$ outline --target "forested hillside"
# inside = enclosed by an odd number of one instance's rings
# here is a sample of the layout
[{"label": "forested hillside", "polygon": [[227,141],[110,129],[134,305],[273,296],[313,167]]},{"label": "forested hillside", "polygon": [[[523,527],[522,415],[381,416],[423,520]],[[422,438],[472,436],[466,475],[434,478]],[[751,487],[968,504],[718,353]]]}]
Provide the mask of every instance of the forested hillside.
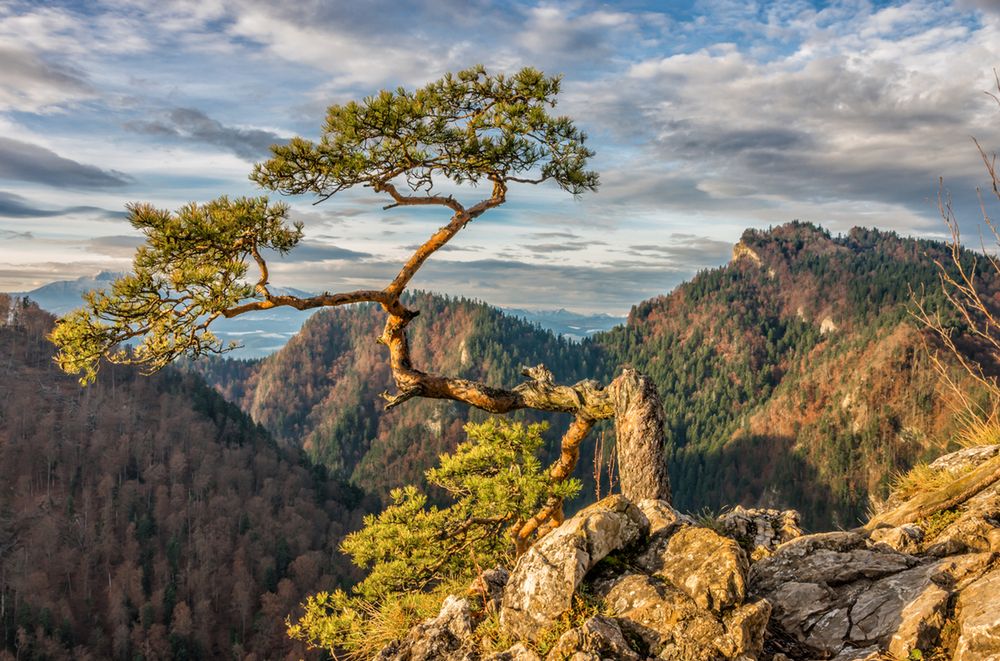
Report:
[{"label": "forested hillside", "polygon": [[345,530],[358,526],[363,507],[361,494],[311,465],[297,448],[280,448],[265,431],[194,376],[171,369],[148,379],[133,369],[106,367],[95,385],[84,389],[54,366],[52,346],[44,337],[53,319],[33,306],[0,294],[0,659],[302,658],[306,651],[285,636],[284,620],[307,594],[355,579],[352,569],[334,550]]},{"label": "forested hillside", "polygon": [[[392,487],[423,481],[423,471],[434,463],[439,455],[465,438],[462,427],[467,420],[483,420],[486,415],[449,401],[415,399],[386,413],[380,393],[393,387],[384,346],[375,343],[384,322],[379,310],[370,305],[324,310],[314,315],[281,351],[262,361],[200,361],[195,368],[285,444],[303,446],[312,458],[366,490],[383,495]],[[408,298],[406,304],[422,312],[409,326],[409,338],[415,363],[421,369],[499,384],[515,384],[521,380],[520,367],[543,363],[562,381],[573,382],[605,373],[597,347],[574,343],[482,303],[418,293]],[[525,412],[519,418],[550,421],[549,439],[557,439],[568,424],[569,417]],[[594,453],[592,444],[583,453]]]},{"label": "forested hillside", "polygon": [[[766,231],[747,230],[729,265],[701,273],[669,294],[635,305],[626,325],[574,345],[481,304],[421,294],[410,304],[422,314],[412,325],[411,342],[420,368],[509,386],[519,382],[518,365],[544,362],[563,383],[591,377],[607,383],[618,365],[631,364],[655,379],[664,401],[671,438],[671,472],[676,505],[689,511],[741,504],[771,504],[801,509],[807,527],[851,526],[864,511],[869,494],[879,494],[895,470],[943,450],[956,425],[951,402],[938,391],[938,377],[929,363],[925,345],[934,339],[910,316],[911,292],[925,291],[929,306],[943,310],[935,258],[946,259],[947,245],[859,228],[838,238],[813,225],[795,222]],[[223,392],[286,443],[304,445],[312,456],[361,487],[383,495],[389,487],[416,481],[439,454],[459,440],[462,421],[483,416],[453,403],[415,399],[385,414],[378,394],[391,386],[385,349],[374,341],[381,324],[373,308],[330,309],[314,316],[284,350],[261,362],[211,362],[200,367]],[[592,475],[592,444],[583,450],[579,476]],[[555,432],[561,431],[567,416],[553,416]],[[998,282],[984,280],[983,287],[1000,293]],[[580,503],[593,493],[590,482]]]},{"label": "forested hillside", "polygon": [[[853,526],[866,509],[869,495],[882,492],[895,471],[927,455],[940,453],[955,431],[954,403],[941,393],[926,348],[935,338],[912,317],[911,292],[924,298],[930,308],[950,312],[943,300],[934,259],[949,260],[945,243],[897,237],[894,233],[855,228],[848,235],[835,237],[812,224],[794,222],[765,232],[748,230],[734,249],[734,260],[729,265],[702,273],[670,294],[635,306],[626,325],[596,339],[613,362],[630,362],[656,380],[664,400],[674,446],[670,465],[676,505],[683,509],[717,508],[737,503],[783,505],[800,509],[808,527]],[[998,283],[984,273],[983,288],[1000,293]]]}]

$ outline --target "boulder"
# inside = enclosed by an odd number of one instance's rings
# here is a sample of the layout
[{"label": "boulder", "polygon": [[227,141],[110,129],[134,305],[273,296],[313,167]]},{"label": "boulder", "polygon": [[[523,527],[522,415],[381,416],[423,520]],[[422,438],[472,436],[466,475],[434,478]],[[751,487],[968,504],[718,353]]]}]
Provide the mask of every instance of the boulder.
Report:
[{"label": "boulder", "polygon": [[[898,616],[899,624],[890,621],[887,628],[891,629],[895,626],[895,631],[890,638],[887,649],[891,655],[897,658],[908,659],[915,650],[923,651],[932,648],[939,640],[947,618],[947,610],[951,592],[932,583],[917,587],[919,593],[904,605]],[[889,613],[888,609],[883,609],[883,613]]]},{"label": "boulder", "polygon": [[642,657],[629,646],[617,622],[613,619],[602,616],[594,616],[585,621],[582,625],[568,631],[561,636],[546,657],[546,661],[562,661],[572,658],[578,653],[594,654],[598,659],[607,658],[623,661],[644,661]]},{"label": "boulder", "polygon": [[880,650],[877,646],[873,646],[864,648],[859,648],[847,646],[830,661],[882,661],[884,658]]},{"label": "boulder", "polygon": [[[780,630],[791,633],[799,642],[808,642],[804,632],[811,630],[818,620],[834,608],[836,594],[833,590],[823,585],[790,581],[779,586],[768,594],[767,598],[774,607],[772,615],[773,622]],[[827,649],[831,646],[826,631],[828,625],[819,627],[815,634],[824,636],[824,640],[811,642],[809,647]],[[842,642],[843,634],[833,634]]]},{"label": "boulder", "polygon": [[469,602],[453,595],[446,598],[437,616],[426,620],[414,626],[403,640],[384,649],[375,657],[379,661],[470,661],[474,658],[469,651],[469,638],[473,630]]},{"label": "boulder", "polygon": [[755,659],[761,654],[764,645],[767,627],[772,610],[771,604],[766,600],[762,599],[751,603],[743,604],[724,616],[725,637],[720,641],[719,648],[728,658],[747,658]]},{"label": "boulder", "polygon": [[641,639],[653,655],[678,661],[711,661],[721,656],[716,644],[726,634],[723,623],[710,612],[698,607],[688,595],[662,580],[643,574],[627,574],[610,583],[600,586],[598,594],[603,596],[605,605],[620,622],[623,630]]},{"label": "boulder", "polygon": [[941,636],[953,587],[966,574],[973,571],[977,561],[971,559],[950,563],[934,560],[928,561],[895,551],[880,542],[875,548],[866,548],[863,536],[852,533],[829,533],[801,538],[782,546],[771,556],[755,564],[750,573],[751,593],[769,600],[774,606],[773,624],[781,636],[802,645],[818,657],[832,657],[845,652],[867,655],[870,648],[887,650],[903,659],[914,649],[926,650],[934,646]]},{"label": "boulder", "polygon": [[914,524],[904,524],[900,526],[879,528],[872,531],[869,539],[874,545],[882,544],[895,551],[908,554],[914,554],[919,552],[924,538],[924,532],[922,528]]},{"label": "boulder", "polygon": [[622,496],[610,496],[586,508],[545,536],[520,557],[505,587],[501,605],[501,624],[514,637],[533,641],[571,607],[574,592],[589,570],[609,553],[635,542],[648,528],[648,521],[641,511]]},{"label": "boulder", "polygon": [[956,471],[967,470],[988,460],[1000,453],[1000,444],[995,445],[975,446],[962,449],[939,457],[928,466],[936,470],[943,470]]},{"label": "boulder", "polygon": [[875,582],[858,594],[849,610],[851,626],[846,638],[857,647],[872,644],[883,646],[887,645],[890,652],[902,658],[907,658],[913,649],[927,650],[935,644],[944,625],[950,592],[932,582],[931,578],[937,570],[936,564],[929,564],[903,571]]},{"label": "boulder", "polygon": [[756,559],[770,553],[779,545],[802,535],[798,512],[792,510],[760,509],[745,509],[739,505],[716,518],[716,525],[722,533],[737,540],[746,552]]},{"label": "boulder", "polygon": [[749,568],[748,560],[743,550],[735,540],[720,535],[711,529],[703,527],[686,526],[668,537],[656,536],[650,545],[636,560],[636,564],[646,572],[663,578],[692,598],[696,604],[702,608],[719,612],[743,601],[746,589],[746,574]]},{"label": "boulder", "polygon": [[931,576],[931,580],[942,587],[956,591],[961,591],[984,575],[990,569],[994,556],[990,553],[974,553],[953,556],[939,560],[936,564],[936,572]]},{"label": "boulder", "polygon": [[722,659],[756,658],[761,652],[771,608],[769,602],[762,600],[734,608],[722,616],[699,606],[689,595],[662,579],[639,573],[631,573],[598,585],[598,594],[603,597],[605,605],[617,619],[623,631],[643,641],[650,655],[675,661],[706,661]]},{"label": "boulder", "polygon": [[995,569],[970,584],[961,593],[956,604],[956,618],[959,630],[959,637],[952,661],[1000,661],[1000,597],[1000,569]]},{"label": "boulder", "polygon": [[649,521],[649,535],[668,534],[678,527],[684,525],[695,525],[694,520],[687,515],[680,513],[672,507],[668,501],[653,499],[643,499],[638,501],[636,505]]},{"label": "boulder", "polygon": [[477,578],[473,580],[468,589],[469,598],[474,598],[474,604],[482,604],[483,612],[499,612],[504,587],[509,579],[509,573],[504,567],[497,567],[481,572]]},{"label": "boulder", "polygon": [[765,596],[779,589],[781,585],[792,582],[809,583],[820,585],[842,585],[862,579],[874,579],[899,572],[914,566],[918,562],[915,557],[899,553],[887,548],[867,548],[864,534],[847,531],[802,536],[780,546],[773,555],[762,559],[753,565],[750,572],[750,581],[756,595]]}]

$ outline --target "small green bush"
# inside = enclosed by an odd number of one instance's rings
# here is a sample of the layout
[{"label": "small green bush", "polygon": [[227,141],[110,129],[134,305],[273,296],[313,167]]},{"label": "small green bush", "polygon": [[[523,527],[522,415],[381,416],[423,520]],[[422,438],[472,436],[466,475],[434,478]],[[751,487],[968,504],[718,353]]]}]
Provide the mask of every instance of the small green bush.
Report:
[{"label": "small green bush", "polygon": [[343,591],[313,595],[303,605],[305,615],[287,626],[289,635],[314,647],[344,652],[353,658],[367,658],[391,642],[402,637],[415,622],[435,614],[446,595],[468,586],[481,568],[512,564],[514,549],[511,530],[533,515],[549,497],[572,498],[581,489],[578,480],[554,481],[535,456],[542,443],[543,424],[525,425],[495,418],[480,424],[466,424],[467,441],[459,445],[453,453],[441,455],[439,466],[426,472],[428,483],[444,490],[454,502],[444,508],[428,504],[428,497],[413,485],[392,491],[390,505],[381,513],[365,517],[363,529],[347,536],[341,547],[357,565],[371,571],[349,594]]}]

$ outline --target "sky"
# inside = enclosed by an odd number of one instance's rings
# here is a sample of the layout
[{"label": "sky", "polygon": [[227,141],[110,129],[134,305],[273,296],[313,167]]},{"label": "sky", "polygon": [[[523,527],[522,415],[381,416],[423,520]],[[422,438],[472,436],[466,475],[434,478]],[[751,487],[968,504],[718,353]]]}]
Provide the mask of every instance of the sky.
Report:
[{"label": "sky", "polygon": [[[52,281],[126,270],[140,238],[125,219],[125,203],[142,200],[170,209],[219,197],[262,194],[246,177],[271,146],[297,135],[317,140],[327,107],[402,85],[411,89],[474,64],[509,73],[527,65],[564,78],[556,112],[568,115],[588,134],[600,190],[574,198],[553,186],[511,186],[507,203],[474,221],[418,272],[412,287],[472,297],[501,306],[623,314],[638,301],[667,291],[699,270],[724,264],[743,231],[801,219],[842,233],[854,226],[878,227],[913,236],[943,237],[937,199],[942,179],[967,230],[982,218],[975,189],[987,183],[973,137],[989,150],[1000,149],[1000,107],[990,95],[1000,63],[1000,0],[833,2],[718,0],[669,2],[330,1],[130,0],[71,2],[0,0],[0,291],[25,291]],[[448,220],[439,210],[381,209],[385,202],[368,190],[349,191],[316,206],[310,197],[286,198],[306,228],[302,245],[271,267],[272,283],[313,292],[385,286],[412,250]],[[470,188],[461,198],[474,203],[484,191]]]}]

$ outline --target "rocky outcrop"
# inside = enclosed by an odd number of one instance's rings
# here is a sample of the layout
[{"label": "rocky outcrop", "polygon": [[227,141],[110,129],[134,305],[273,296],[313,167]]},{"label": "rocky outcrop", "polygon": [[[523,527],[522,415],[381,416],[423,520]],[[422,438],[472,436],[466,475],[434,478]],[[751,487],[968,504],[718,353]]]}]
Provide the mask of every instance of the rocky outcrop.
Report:
[{"label": "rocky outcrop", "polygon": [[793,510],[757,509],[745,509],[739,505],[718,517],[715,523],[716,528],[723,534],[736,540],[753,560],[759,558],[772,552],[778,545],[802,535],[798,513]]},{"label": "rocky outcrop", "polygon": [[[544,537],[522,556],[508,576],[503,569],[489,570],[472,583],[466,599],[450,597],[437,615],[416,626],[402,642],[384,650],[380,659],[467,661],[580,661],[668,659],[672,661],[791,661],[825,659],[840,661],[930,658],[955,661],[1000,661],[1000,482],[990,482],[971,495],[965,485],[961,503],[925,493],[894,501],[901,511],[914,511],[913,503],[945,502],[946,510],[927,510],[921,519],[901,522],[893,513],[857,530],[801,535],[794,511],[735,509],[701,526],[663,501],[648,498],[634,505],[619,495],[591,505]],[[957,476],[974,475],[1000,455],[1000,447],[965,451],[938,461]],[[485,655],[477,649],[475,627],[498,608],[506,650]]]},{"label": "rocky outcrop", "polygon": [[1000,569],[995,569],[971,583],[959,596],[956,607],[956,619],[960,633],[955,652],[954,661],[995,661],[1000,658],[1000,590]]},{"label": "rocky outcrop", "polygon": [[732,253],[732,261],[735,262],[744,259],[756,265],[761,265],[761,258],[754,250],[741,241],[735,244]]},{"label": "rocky outcrop", "polygon": [[469,643],[473,628],[469,601],[455,596],[449,596],[445,600],[438,615],[415,626],[401,642],[383,649],[377,657],[377,661],[471,661],[476,657],[472,655]]},{"label": "rocky outcrop", "polygon": [[571,608],[574,593],[589,571],[611,552],[625,547],[638,540],[648,529],[648,521],[638,508],[621,496],[611,496],[583,510],[551,532],[529,549],[517,562],[506,585],[501,604],[501,623],[514,636],[533,641]]},{"label": "rocky outcrop", "polygon": [[720,535],[709,528],[686,526],[672,534],[655,537],[648,547],[637,559],[637,565],[647,573],[662,578],[690,597],[699,608],[719,612],[741,602],[745,595],[745,577],[750,565],[744,552],[735,540]]},{"label": "rocky outcrop", "polygon": [[633,650],[622,632],[617,620],[603,616],[595,616],[586,620],[583,624],[568,631],[562,635],[547,655],[547,659],[570,659],[582,655],[588,658],[592,656],[598,659],[608,658],[623,661],[643,661],[644,657]]}]

